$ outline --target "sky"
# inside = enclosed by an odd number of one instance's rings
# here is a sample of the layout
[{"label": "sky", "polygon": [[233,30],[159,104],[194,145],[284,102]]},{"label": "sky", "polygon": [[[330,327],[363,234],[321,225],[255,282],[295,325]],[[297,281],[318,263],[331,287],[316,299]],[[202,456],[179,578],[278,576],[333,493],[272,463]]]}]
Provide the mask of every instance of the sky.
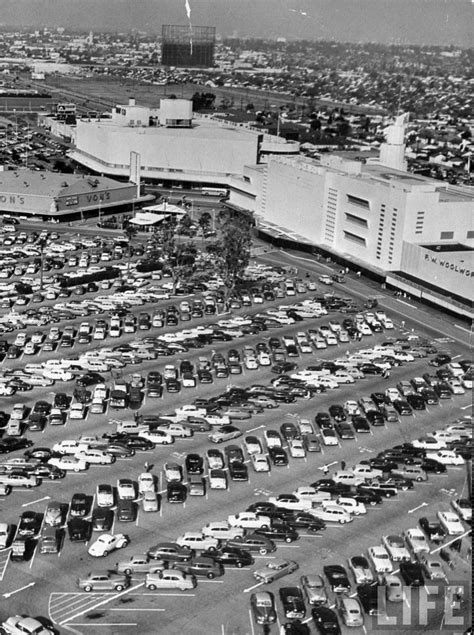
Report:
[{"label": "sky", "polygon": [[[450,45],[468,47],[473,44],[474,0],[188,0],[191,11],[191,22],[197,26],[207,25],[216,27],[217,33],[225,37],[234,35],[240,37],[337,40],[335,41]],[[160,33],[162,24],[188,24],[185,0],[0,0],[0,24],[7,26],[52,27],[62,26],[80,30],[94,30],[127,31],[134,29]]]}]

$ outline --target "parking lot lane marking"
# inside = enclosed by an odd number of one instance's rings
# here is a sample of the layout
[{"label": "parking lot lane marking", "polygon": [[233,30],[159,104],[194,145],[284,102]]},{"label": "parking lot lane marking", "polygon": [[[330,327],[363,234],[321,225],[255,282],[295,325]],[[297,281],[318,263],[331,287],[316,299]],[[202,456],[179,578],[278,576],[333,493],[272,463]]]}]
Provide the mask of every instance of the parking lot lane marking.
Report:
[{"label": "parking lot lane marking", "polygon": [[163,612],[167,610],[163,608],[125,608],[120,607],[116,608],[111,608],[107,610],[114,611],[148,611]]},{"label": "parking lot lane marking", "polygon": [[278,546],[281,548],[300,548],[300,545],[292,545],[286,544],[282,544]]},{"label": "parking lot lane marking", "polygon": [[249,618],[251,630],[251,635],[255,635],[255,631],[254,627],[252,614],[250,608],[248,612],[249,614]]},{"label": "parking lot lane marking", "polygon": [[32,557],[30,563],[29,568],[31,569],[33,565],[34,559],[37,552],[38,546],[38,542],[35,546]]},{"label": "parking lot lane marking", "polygon": [[67,618],[60,622],[61,626],[85,614],[93,609],[95,609],[132,592],[133,591],[144,586],[144,581],[132,587],[130,587],[118,593],[109,594],[107,597],[88,607]]},{"label": "parking lot lane marking", "polygon": [[35,504],[41,502],[45,500],[50,500],[51,497],[49,496],[44,496],[43,498],[37,499],[33,501],[28,502],[21,505],[23,507],[27,507],[27,506]]},{"label": "parking lot lane marking", "polygon": [[33,581],[26,585],[13,591],[4,593],[2,596],[4,598],[8,598],[30,587],[34,586],[37,583]]},{"label": "parking lot lane marking", "polygon": [[162,597],[160,596],[167,597],[195,597],[196,594],[186,593],[142,593],[140,594],[130,594],[132,595],[136,595],[140,597],[148,596],[153,597]]},{"label": "parking lot lane marking", "polygon": [[[131,626],[136,626],[139,624],[137,623],[120,623],[115,622],[111,623],[102,623],[98,624],[88,623],[74,623],[73,625],[69,625],[70,626],[74,626],[85,627],[83,626],[92,627],[96,627],[101,628],[105,626],[111,626],[113,627],[122,626],[126,627]],[[61,624],[64,628],[68,628],[68,625]]]},{"label": "parking lot lane marking", "polygon": [[471,409],[473,406],[472,402],[471,404],[465,406],[460,408],[462,410]]},{"label": "parking lot lane marking", "polygon": [[254,589],[259,587],[263,585],[265,583],[263,582],[259,582],[254,585],[243,590],[244,593],[247,593]]}]

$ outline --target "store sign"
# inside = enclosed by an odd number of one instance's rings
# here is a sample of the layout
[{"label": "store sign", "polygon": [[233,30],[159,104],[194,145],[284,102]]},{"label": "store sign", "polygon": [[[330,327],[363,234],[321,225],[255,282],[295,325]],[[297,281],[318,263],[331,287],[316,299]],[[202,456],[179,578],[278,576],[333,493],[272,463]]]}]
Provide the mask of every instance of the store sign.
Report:
[{"label": "store sign", "polygon": [[6,203],[14,205],[17,204],[22,205],[26,202],[24,196],[12,194],[0,194],[0,204],[4,204]]},{"label": "store sign", "polygon": [[424,254],[424,260],[455,272],[470,278],[474,274],[469,268],[463,267],[458,264],[450,262],[449,260],[436,256],[429,254]]}]

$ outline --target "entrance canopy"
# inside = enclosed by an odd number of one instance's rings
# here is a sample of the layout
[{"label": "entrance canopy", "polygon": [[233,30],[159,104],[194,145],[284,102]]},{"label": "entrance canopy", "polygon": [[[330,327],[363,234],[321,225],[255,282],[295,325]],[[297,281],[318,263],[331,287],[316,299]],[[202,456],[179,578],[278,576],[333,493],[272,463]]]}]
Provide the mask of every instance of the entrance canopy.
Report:
[{"label": "entrance canopy", "polygon": [[166,217],[171,215],[180,216],[186,213],[181,207],[162,202],[161,204],[145,207],[141,211],[136,213],[135,217],[128,222],[140,226],[148,226],[156,224],[160,222]]}]

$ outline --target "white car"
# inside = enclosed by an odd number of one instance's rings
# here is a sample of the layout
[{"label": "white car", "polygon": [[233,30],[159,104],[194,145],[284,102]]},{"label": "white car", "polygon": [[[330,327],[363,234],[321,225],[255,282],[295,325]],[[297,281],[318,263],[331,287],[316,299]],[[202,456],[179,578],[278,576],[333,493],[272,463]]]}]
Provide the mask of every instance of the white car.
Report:
[{"label": "white car", "polygon": [[267,528],[271,526],[271,520],[269,517],[262,515],[257,515],[256,513],[252,512],[245,511],[237,514],[228,516],[228,521],[231,526],[236,527],[240,527],[244,529],[252,529]]},{"label": "white car", "polygon": [[356,400],[347,400],[344,405],[344,409],[346,410],[347,415],[351,417],[351,416],[360,415],[361,413],[360,407]]},{"label": "white car", "polygon": [[88,551],[89,555],[96,557],[105,557],[114,550],[126,547],[129,543],[129,540],[127,536],[123,534],[103,534],[89,547]]},{"label": "white car", "polygon": [[455,451],[443,449],[441,449],[436,452],[426,452],[426,458],[434,460],[445,465],[464,465],[464,460],[462,456],[458,455]]},{"label": "white car", "polygon": [[465,389],[462,384],[460,379],[456,378],[454,378],[448,380],[448,384],[449,384],[453,392],[453,394],[457,395],[461,394],[465,394]]},{"label": "white car", "polygon": [[324,445],[329,446],[335,446],[339,445],[338,439],[335,430],[328,428],[322,428],[320,432],[321,437]]},{"label": "white car", "polygon": [[52,635],[54,631],[42,625],[42,623],[35,618],[23,615],[16,615],[8,617],[1,625],[5,633],[9,635]]},{"label": "white car", "polygon": [[357,476],[367,479],[381,478],[383,475],[383,471],[375,468],[373,468],[369,465],[363,464],[356,464],[351,471]]},{"label": "white car", "polygon": [[283,444],[282,439],[279,433],[275,430],[264,430],[264,436],[266,444],[268,448],[274,448],[272,447],[282,448]]},{"label": "white car", "polygon": [[47,462],[49,464],[64,470],[78,472],[87,470],[89,466],[87,462],[81,459],[76,458],[75,456],[66,455],[64,456],[50,458]]},{"label": "white car", "polygon": [[106,465],[110,465],[116,462],[116,457],[102,450],[91,448],[86,449],[81,449],[77,451],[74,455],[76,459],[82,460],[89,464]]},{"label": "white car", "polygon": [[333,281],[331,277],[331,276],[324,274],[318,277],[319,282],[326,285],[333,285]]},{"label": "white car", "polygon": [[301,511],[307,511],[312,508],[312,502],[307,499],[301,499],[293,494],[281,494],[269,497],[268,501],[279,507],[292,510]]},{"label": "white car", "polygon": [[390,557],[394,562],[409,561],[411,557],[409,552],[402,537],[398,535],[387,535],[382,537],[382,541]]},{"label": "white car", "polygon": [[314,429],[312,424],[309,419],[305,418],[299,418],[297,422],[299,430],[301,435],[314,434]]},{"label": "white car", "polygon": [[138,432],[139,436],[149,440],[155,444],[167,445],[173,443],[174,439],[171,435],[159,430],[152,431],[147,430]]},{"label": "white car", "polygon": [[385,396],[392,402],[397,401],[402,399],[402,397],[400,393],[397,388],[387,388],[385,392]]},{"label": "white car", "polygon": [[335,523],[344,524],[351,522],[353,520],[353,516],[344,509],[335,504],[331,505],[332,506],[319,507],[309,510],[312,515],[326,522],[331,522]]},{"label": "white car", "polygon": [[219,540],[211,536],[206,536],[199,532],[186,532],[176,539],[176,542],[179,546],[186,547],[193,550],[216,550],[219,545]]},{"label": "white car", "polygon": [[427,435],[428,436],[421,437],[412,441],[413,447],[418,448],[429,450],[440,450],[446,446],[445,440],[437,439],[433,436]]},{"label": "white car", "polygon": [[350,374],[345,371],[341,370],[340,370],[330,376],[339,384],[351,384],[355,382],[354,378]]},{"label": "white car", "polygon": [[325,500],[331,500],[331,496],[329,492],[325,492],[317,490],[310,486],[300,486],[291,493],[301,500],[307,500],[313,503],[320,503]]},{"label": "white car", "polygon": [[349,513],[355,516],[363,515],[367,513],[367,510],[365,504],[356,500],[356,499],[348,497],[338,497],[334,502],[339,506],[345,509]]},{"label": "white car", "polygon": [[294,438],[288,441],[288,447],[291,457],[296,458],[305,458],[306,454],[302,439]]},{"label": "white car", "polygon": [[223,540],[232,539],[236,537],[244,536],[244,528],[236,526],[232,526],[226,521],[214,521],[206,524],[202,529],[202,535],[207,536],[213,537],[219,540]]},{"label": "white car", "polygon": [[464,533],[465,529],[458,515],[453,512],[447,511],[445,512],[437,512],[438,519],[448,535],[456,535]]},{"label": "white car", "polygon": [[393,570],[393,566],[390,560],[390,556],[384,546],[373,546],[368,549],[368,554],[370,559],[373,564],[376,573],[391,573]]},{"label": "white car", "polygon": [[114,504],[114,491],[112,486],[108,484],[98,484],[96,490],[96,498],[98,507],[112,507]]},{"label": "white car", "polygon": [[430,547],[424,534],[421,529],[415,528],[410,528],[403,532],[404,537],[408,545],[412,551],[416,555],[422,552],[430,552]]},{"label": "white car", "polygon": [[154,476],[148,472],[144,472],[139,475],[138,480],[138,490],[139,494],[143,494],[147,491],[155,491],[155,481]]},{"label": "white car", "polygon": [[262,447],[260,442],[257,436],[249,435],[244,438],[244,444],[248,454],[250,455],[257,454],[262,454]]},{"label": "white car", "polygon": [[136,491],[134,482],[128,478],[121,478],[117,480],[117,492],[119,500],[134,500],[136,497]]},{"label": "white car", "polygon": [[71,404],[68,415],[70,420],[71,419],[78,420],[82,420],[85,418],[86,412],[86,407],[82,403],[78,402],[75,403]]},{"label": "white car", "polygon": [[252,465],[255,472],[270,472],[270,463],[267,456],[263,454],[259,453],[260,454],[252,454],[251,459]]}]

